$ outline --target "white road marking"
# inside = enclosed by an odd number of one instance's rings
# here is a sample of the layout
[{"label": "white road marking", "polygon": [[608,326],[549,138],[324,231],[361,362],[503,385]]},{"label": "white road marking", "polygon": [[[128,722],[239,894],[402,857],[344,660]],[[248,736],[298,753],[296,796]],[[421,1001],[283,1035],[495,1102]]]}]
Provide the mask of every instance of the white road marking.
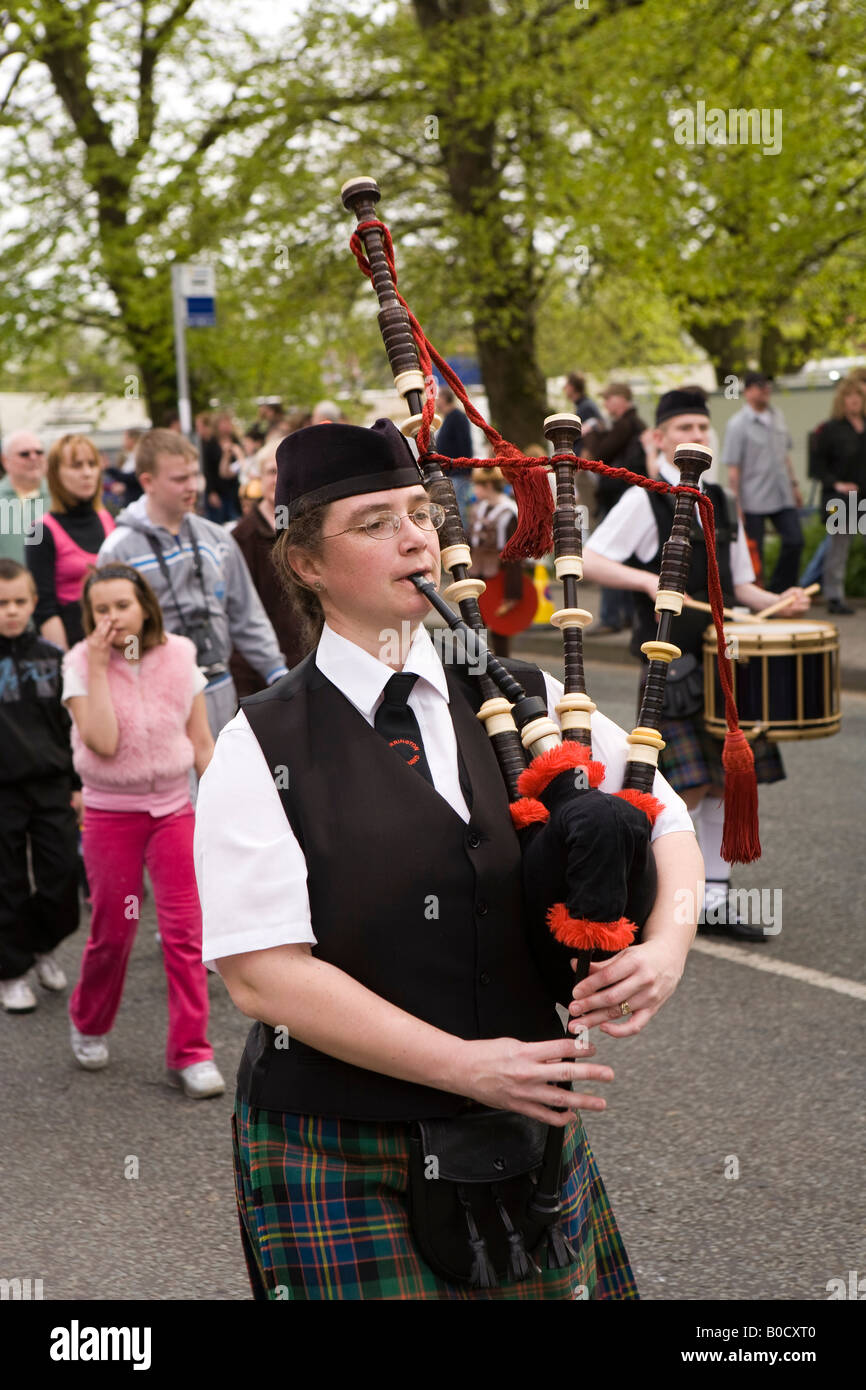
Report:
[{"label": "white road marking", "polygon": [[751,951],[737,946],[697,939],[692,946],[692,950],[766,972],[782,976],[861,1000],[866,1000],[866,984],[827,974],[819,970],[780,960],[761,958],[752,953],[762,948],[759,942]]}]

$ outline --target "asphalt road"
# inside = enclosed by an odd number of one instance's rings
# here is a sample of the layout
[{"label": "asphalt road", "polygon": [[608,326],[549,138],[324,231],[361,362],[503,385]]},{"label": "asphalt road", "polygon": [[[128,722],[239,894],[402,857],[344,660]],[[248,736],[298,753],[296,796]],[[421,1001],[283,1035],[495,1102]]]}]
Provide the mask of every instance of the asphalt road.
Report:
[{"label": "asphalt road", "polygon": [[[604,1115],[589,1116],[586,1125],[646,1300],[827,1299],[828,1280],[866,1274],[862,1188],[863,998],[749,967],[750,959],[787,962],[860,983],[866,979],[862,946],[865,696],[843,696],[844,730],[836,738],[787,745],[788,780],[761,792],[763,859],[735,873],[734,884],[782,892],[782,932],[762,945],[740,947],[733,961],[694,951],[678,993],[638,1038],[625,1042],[599,1036],[599,1056],[617,1071]],[[42,1278],[44,1299],[245,1299],[250,1296],[236,1227],[229,1130],[231,1096],[193,1103],[164,1083],[165,987],[151,901],[144,910],[106,1071],[86,1074],[74,1062],[67,1043],[66,996],[41,995],[34,1015],[0,1018],[4,1081],[0,1138],[0,1278]],[[211,982],[211,1035],[218,1063],[230,1081],[248,1028],[215,977]],[[593,695],[605,713],[632,727],[634,673],[609,665],[592,671]],[[73,980],[84,942],[84,927],[58,953]]]}]

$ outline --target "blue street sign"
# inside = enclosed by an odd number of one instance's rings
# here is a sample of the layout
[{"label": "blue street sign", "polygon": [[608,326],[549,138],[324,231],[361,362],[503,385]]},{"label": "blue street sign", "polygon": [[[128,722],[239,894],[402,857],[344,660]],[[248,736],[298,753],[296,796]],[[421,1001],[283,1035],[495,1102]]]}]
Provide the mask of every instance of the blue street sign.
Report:
[{"label": "blue street sign", "polygon": [[215,300],[211,298],[198,297],[194,298],[187,297],[185,301],[186,309],[186,324],[190,327],[216,326]]}]

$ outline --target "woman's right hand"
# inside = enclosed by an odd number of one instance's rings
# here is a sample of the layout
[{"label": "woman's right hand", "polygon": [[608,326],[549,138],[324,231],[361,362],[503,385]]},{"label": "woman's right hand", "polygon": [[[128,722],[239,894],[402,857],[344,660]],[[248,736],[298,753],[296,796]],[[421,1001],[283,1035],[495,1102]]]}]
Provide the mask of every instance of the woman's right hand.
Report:
[{"label": "woman's right hand", "polygon": [[87,651],[90,669],[107,669],[112,648],[112,640],[115,629],[113,620],[107,617],[102,617],[98,621],[94,629],[86,639]]},{"label": "woman's right hand", "polygon": [[580,1109],[601,1111],[606,1108],[606,1100],[589,1094],[562,1089],[557,1082],[612,1081],[615,1074],[610,1067],[585,1061],[597,1051],[593,1045],[578,1045],[572,1036],[549,1041],[526,1043],[510,1038],[462,1042],[459,1060],[461,1081],[455,1088],[458,1093],[489,1107],[516,1112],[558,1127],[564,1127],[570,1122],[573,1112]]}]

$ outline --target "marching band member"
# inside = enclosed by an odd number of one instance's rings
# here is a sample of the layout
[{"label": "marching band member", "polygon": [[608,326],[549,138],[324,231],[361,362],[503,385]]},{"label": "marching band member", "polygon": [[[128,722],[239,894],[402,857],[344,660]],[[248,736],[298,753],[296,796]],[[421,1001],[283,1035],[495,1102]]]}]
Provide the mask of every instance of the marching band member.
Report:
[{"label": "marching band member", "polygon": [[[701,858],[684,803],[658,775],[653,790],[665,806],[652,831],[660,888],[641,943],[621,952],[576,987],[566,1035],[526,947],[518,845],[497,760],[478,720],[473,678],[436,652],[422,621],[429,605],[407,577],[421,572],[438,582],[441,509],[427,499],[411,449],[391,421],[378,420],[371,430],[329,423],[295,432],[279,445],[276,505],[289,511],[275,551],[295,607],[309,623],[312,651],[287,677],[250,699],[220,735],[197,805],[196,865],[204,919],[204,957],[216,966],[238,1008],[254,1021],[240,1067],[233,1125],[237,1200],[251,1286],[257,1299],[631,1299],[637,1297],[633,1275],[578,1113],[606,1107],[587,1087],[614,1079],[611,1069],[591,1061],[583,1030],[596,1026],[616,1038],[638,1033],[676,989],[694,930],[673,905],[700,890]],[[562,1225],[577,1263],[492,1287],[472,1287],[437,1276],[423,1257],[408,1177],[414,1124],[481,1112],[485,1108],[566,1128]],[[606,763],[608,789],[620,787],[627,748],[622,730],[596,712],[592,717],[593,750]],[[552,713],[562,685],[526,663],[511,662],[526,687],[545,694]]]},{"label": "marching band member", "polygon": [[[671,668],[665,690],[664,720],[660,732],[665,744],[658,766],[684,800],[695,821],[708,880],[700,928],[750,941],[766,941],[763,927],[733,920],[727,909],[730,867],[722,858],[723,796],[722,740],[704,731],[702,640],[709,620],[706,613],[685,608],[677,621],[675,640],[683,655]],[[586,542],[584,549],[584,577],[589,581],[636,591],[632,652],[639,656],[641,644],[655,635],[654,607],[662,549],[671,529],[673,510],[671,497],[631,487]],[[736,602],[758,611],[779,597],[757,586],[742,523],[733,517],[723,489],[714,483],[704,486],[713,501],[718,562],[725,606]],[[709,410],[703,392],[684,388],[663,393],[657,405],[654,436],[659,477],[670,484],[679,483],[679,471],[672,463],[676,446],[690,442],[707,445],[710,434]],[[696,511],[692,532],[691,562],[686,591],[691,598],[707,602],[707,549]],[[761,736],[753,744],[757,782],[776,782],[785,776],[778,745]],[[807,611],[810,601],[800,588],[791,588],[784,611],[789,617]]]}]

